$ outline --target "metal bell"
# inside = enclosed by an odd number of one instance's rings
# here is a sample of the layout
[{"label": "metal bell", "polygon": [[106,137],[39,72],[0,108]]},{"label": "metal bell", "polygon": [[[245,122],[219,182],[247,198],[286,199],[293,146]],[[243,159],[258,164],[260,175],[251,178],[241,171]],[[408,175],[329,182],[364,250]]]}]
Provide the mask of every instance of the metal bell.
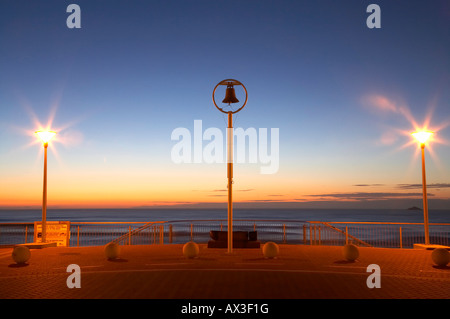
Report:
[{"label": "metal bell", "polygon": [[232,83],[230,82],[228,82],[225,98],[223,99],[222,103],[228,103],[229,106],[232,103],[237,103],[240,101],[236,98],[235,91],[235,90]]}]

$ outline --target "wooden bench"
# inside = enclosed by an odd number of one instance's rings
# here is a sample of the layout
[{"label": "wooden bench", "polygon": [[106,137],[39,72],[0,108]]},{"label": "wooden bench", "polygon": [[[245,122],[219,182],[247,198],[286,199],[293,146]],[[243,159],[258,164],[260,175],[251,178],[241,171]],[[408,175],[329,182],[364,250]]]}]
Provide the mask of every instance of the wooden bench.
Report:
[{"label": "wooden bench", "polygon": [[[251,231],[249,232],[245,231],[233,231],[233,248],[260,248],[260,243],[257,239],[257,231]],[[211,230],[210,233],[211,240],[208,243],[208,248],[228,248],[228,231],[217,231]]]}]

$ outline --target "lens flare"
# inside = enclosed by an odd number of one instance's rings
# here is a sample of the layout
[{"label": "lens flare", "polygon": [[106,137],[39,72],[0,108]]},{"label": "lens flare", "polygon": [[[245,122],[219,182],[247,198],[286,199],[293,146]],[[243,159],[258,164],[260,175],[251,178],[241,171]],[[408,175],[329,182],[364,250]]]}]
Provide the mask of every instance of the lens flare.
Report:
[{"label": "lens flare", "polygon": [[431,138],[434,133],[429,131],[419,131],[417,132],[411,133],[411,134],[416,140],[422,144],[424,144]]},{"label": "lens flare", "polygon": [[35,133],[37,134],[42,141],[44,143],[48,143],[56,134],[56,132],[52,131],[36,131]]}]

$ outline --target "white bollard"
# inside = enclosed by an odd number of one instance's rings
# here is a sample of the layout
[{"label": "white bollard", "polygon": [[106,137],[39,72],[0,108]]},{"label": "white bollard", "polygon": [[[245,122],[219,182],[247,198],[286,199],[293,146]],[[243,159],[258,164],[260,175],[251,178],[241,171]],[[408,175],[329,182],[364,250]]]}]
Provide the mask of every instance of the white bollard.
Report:
[{"label": "white bollard", "polygon": [[199,252],[199,245],[192,241],[190,241],[183,246],[183,255],[187,258],[193,258],[198,256]]},{"label": "white bollard", "polygon": [[104,251],[106,258],[109,260],[117,259],[119,257],[120,251],[120,247],[117,243],[113,242],[110,242],[105,246]]},{"label": "white bollard", "polygon": [[431,258],[434,263],[438,266],[441,267],[445,267],[450,261],[450,253],[447,249],[443,248],[438,248],[434,249],[431,255]]},{"label": "white bollard", "polygon": [[28,261],[31,256],[31,254],[29,248],[25,246],[15,246],[12,253],[12,257],[14,261],[18,264],[24,264]]},{"label": "white bollard", "polygon": [[348,261],[355,261],[359,256],[359,251],[358,247],[353,244],[346,244],[343,248],[343,254],[344,258]]},{"label": "white bollard", "polygon": [[273,242],[268,242],[266,243],[265,243],[262,250],[263,250],[263,253],[264,257],[269,258],[274,258],[278,255],[279,251],[279,248],[277,244]]}]

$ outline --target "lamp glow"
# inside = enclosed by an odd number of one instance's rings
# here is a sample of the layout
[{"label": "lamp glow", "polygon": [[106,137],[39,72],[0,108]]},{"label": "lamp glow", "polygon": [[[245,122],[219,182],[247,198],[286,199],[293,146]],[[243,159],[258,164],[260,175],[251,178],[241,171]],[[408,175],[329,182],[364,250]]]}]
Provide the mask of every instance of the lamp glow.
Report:
[{"label": "lamp glow", "polygon": [[36,131],[35,133],[37,134],[42,141],[44,143],[48,143],[56,134],[56,132],[52,131]]},{"label": "lamp glow", "polygon": [[420,132],[415,132],[411,134],[416,140],[422,144],[425,144],[433,134],[433,132],[427,131],[418,131]]}]

